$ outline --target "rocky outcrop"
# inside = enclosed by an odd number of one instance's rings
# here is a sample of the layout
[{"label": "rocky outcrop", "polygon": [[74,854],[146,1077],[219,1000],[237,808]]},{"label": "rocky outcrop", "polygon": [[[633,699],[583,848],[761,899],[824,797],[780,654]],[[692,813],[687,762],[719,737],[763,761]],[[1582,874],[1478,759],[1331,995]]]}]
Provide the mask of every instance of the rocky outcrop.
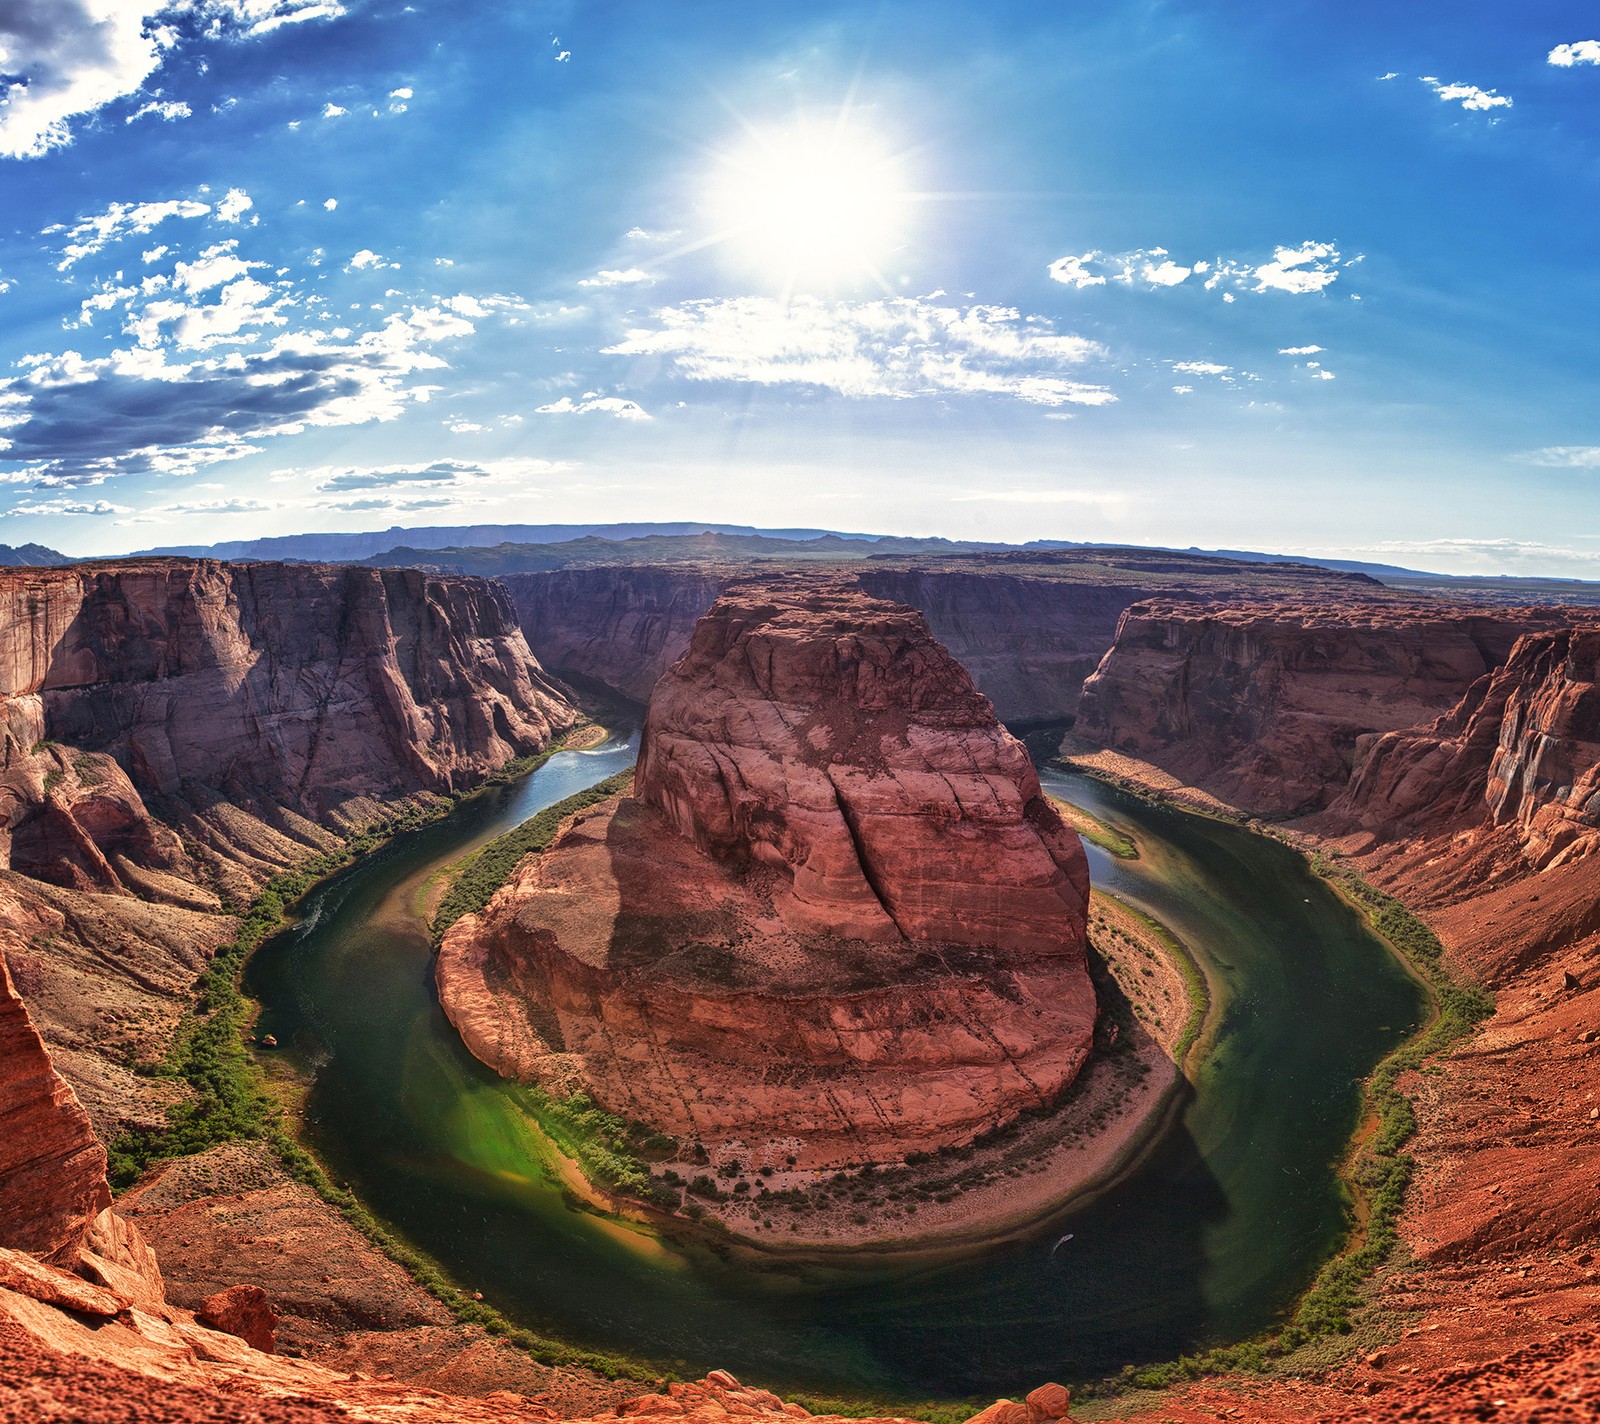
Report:
[{"label": "rocky outcrop", "polygon": [[1096,1009],[1082,958],[1088,872],[1080,845],[1043,797],[1026,754],[914,611],[872,599],[847,582],[801,576],[733,584],[697,628],[689,651],[653,693],[634,795],[580,815],[546,854],[527,859],[481,917],[466,916],[447,934],[437,968],[442,1002],[473,1052],[508,1076],[588,1088],[602,1104],[704,1144],[745,1141],[752,1150],[818,1167],[885,1160],[968,1140],[1028,1107],[1048,1105],[1074,1079],[1087,1053]]},{"label": "rocky outcrop", "polygon": [[0,924],[16,933],[11,965],[47,1041],[103,1134],[162,1117],[172,1085],[128,1071],[164,1053],[195,978],[213,949],[233,936],[224,903],[246,903],[270,876],[338,843],[338,835],[478,781],[513,758],[540,750],[577,715],[528,650],[504,591],[482,579],[429,577],[418,572],[146,559],[0,572]]},{"label": "rocky outcrop", "polygon": [[1409,600],[1346,600],[1198,605],[1149,600],[1124,613],[1112,648],[1085,687],[1075,736],[1144,760],[1247,811],[1272,816],[1304,814],[1326,805],[1341,792],[1376,735],[1429,722],[1455,704],[1476,680],[1504,662],[1521,633],[1560,621],[1549,610],[1474,611]]},{"label": "rocky outcrop", "polygon": [[1443,835],[1463,827],[1502,832],[1492,840],[1512,843],[1527,865],[1539,871],[1582,860],[1600,849],[1600,629],[1575,628],[1523,637],[1502,666],[1478,681],[1452,710],[1428,726],[1392,733],[1376,741],[1347,790],[1329,810],[1327,828],[1359,827],[1387,839]]},{"label": "rocky outcrop", "polygon": [[53,1069],[47,1052],[11,979],[4,947],[0,945],[0,1244],[56,1263],[74,1260],[94,1218],[111,1204],[105,1178],[106,1155],[70,1088]]},{"label": "rocky outcrop", "polygon": [[[873,596],[910,606],[923,613],[935,638],[964,666],[1007,724],[1066,720],[1074,716],[1082,686],[1111,645],[1121,613],[1133,603],[1152,597],[1207,599],[1258,597],[1265,593],[1336,598],[1377,587],[1367,578],[1307,566],[1249,563],[1228,559],[1137,549],[1086,549],[934,558],[913,563],[881,556],[844,562],[830,572],[856,580]],[[581,567],[505,576],[523,631],[537,658],[555,674],[598,682],[642,704],[656,681],[686,650],[695,624],[731,578],[751,576],[750,565],[710,559],[702,563]],[[814,559],[790,567],[815,567]]]}]

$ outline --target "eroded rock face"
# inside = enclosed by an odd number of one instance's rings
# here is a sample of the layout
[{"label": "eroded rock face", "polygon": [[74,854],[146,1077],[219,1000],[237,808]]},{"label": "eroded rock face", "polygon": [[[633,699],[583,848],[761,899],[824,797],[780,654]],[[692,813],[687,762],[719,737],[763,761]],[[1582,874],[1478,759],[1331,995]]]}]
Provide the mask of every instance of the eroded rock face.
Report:
[{"label": "eroded rock face", "polygon": [[105,1178],[106,1156],[72,1090],[56,1072],[11,978],[4,945],[0,945],[0,1245],[58,1264],[73,1263],[95,1217],[111,1204]]},{"label": "eroded rock face", "polygon": [[1137,604],[1124,614],[1111,650],[1085,688],[1075,734],[1148,762],[1255,814],[1283,816],[1317,811],[1340,793],[1375,735],[1427,723],[1452,707],[1474,683],[1505,660],[1519,635],[1561,621],[1552,610],[1473,611],[1413,600],[1342,600],[1199,606],[1158,600]]},{"label": "eroded rock face", "polygon": [[142,559],[57,568],[0,570],[0,886],[0,926],[17,933],[11,967],[42,1033],[103,1135],[163,1119],[172,1086],[128,1071],[135,1062],[161,1058],[206,957],[235,931],[223,900],[246,904],[269,877],[337,844],[338,832],[379,823],[404,806],[469,785],[517,756],[538,751],[575,719],[575,710],[530,655],[504,591],[484,580],[362,569]]},{"label": "eroded rock face", "polygon": [[1358,826],[1388,839],[1441,835],[1462,827],[1501,832],[1493,840],[1512,843],[1529,866],[1542,871],[1585,859],[1600,848],[1600,629],[1572,628],[1522,637],[1504,664],[1475,684],[1455,707],[1429,725],[1392,733],[1376,741],[1346,792],[1329,808],[1329,829]]},{"label": "eroded rock face", "polygon": [[1043,798],[1026,754],[914,611],[875,600],[844,581],[803,577],[734,584],[699,625],[688,653],[655,689],[641,753],[636,794],[578,816],[548,853],[527,859],[481,917],[465,917],[447,935],[437,967],[441,998],[472,1052],[508,1076],[589,1088],[600,1102],[678,1135],[827,1166],[899,1159],[907,1152],[967,1141],[1028,1107],[1047,1104],[1074,1079],[1087,1053],[1096,1011],[1083,957],[1088,868],[1080,845]]}]

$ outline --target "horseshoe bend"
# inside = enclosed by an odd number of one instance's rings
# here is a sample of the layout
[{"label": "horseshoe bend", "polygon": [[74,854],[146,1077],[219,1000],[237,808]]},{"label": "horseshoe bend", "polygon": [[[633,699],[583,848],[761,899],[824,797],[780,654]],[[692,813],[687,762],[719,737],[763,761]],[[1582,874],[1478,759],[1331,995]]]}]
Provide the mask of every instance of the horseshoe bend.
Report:
[{"label": "horseshoe bend", "polygon": [[1075,1080],[1091,1048],[1097,1007],[1085,961],[1088,867],[1079,841],[1044,795],[1027,754],[913,609],[870,597],[850,580],[805,574],[734,582],[696,626],[687,652],[652,691],[633,791],[577,814],[545,854],[529,858],[481,915],[459,919],[443,940],[437,973],[442,1003],[473,1053],[505,1076],[591,1094],[603,1106],[714,1153],[731,1148],[767,1167],[837,1168],[904,1161],[907,1155],[964,1145],[1029,1109],[1048,1109]]}]

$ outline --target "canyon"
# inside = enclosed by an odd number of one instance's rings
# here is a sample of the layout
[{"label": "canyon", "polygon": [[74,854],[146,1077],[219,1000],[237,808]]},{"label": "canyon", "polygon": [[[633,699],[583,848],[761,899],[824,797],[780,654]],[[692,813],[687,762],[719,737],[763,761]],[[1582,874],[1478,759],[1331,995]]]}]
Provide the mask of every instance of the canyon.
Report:
[{"label": "canyon", "polygon": [[437,970],[442,1004],[474,1053],[507,1077],[587,1091],[604,1106],[715,1153],[736,1143],[746,1158],[772,1167],[831,1168],[890,1162],[961,1143],[1059,1097],[1085,1062],[1096,1012],[1083,957],[1089,873],[1078,841],[1043,795],[1027,755],[917,613],[823,574],[733,581],[695,628],[688,651],[652,691],[633,794],[580,814],[547,853],[529,858],[481,916],[465,916],[446,933]]},{"label": "canyon", "polygon": [[[739,589],[729,567],[560,570],[495,582],[421,572],[154,560],[0,572],[6,864],[0,884],[0,1118],[10,1130],[0,1160],[0,1416],[45,1419],[517,1419],[803,1417],[804,1411],[725,1376],[655,1392],[543,1365],[451,1318],[259,1149],[236,1144],[160,1170],[110,1211],[102,1144],[127,1127],[161,1122],[180,1086],[135,1070],[166,1052],[209,954],[234,936],[236,909],[275,873],[462,790],[557,738],[579,714],[541,663],[641,700],[673,664],[652,714],[633,795],[581,814],[550,855],[527,864],[441,963],[441,989],[462,968],[488,993],[463,1020],[488,1057],[521,1073],[574,1031],[579,1050],[557,1068],[631,1104],[666,1102],[683,1133],[746,1135],[756,1120],[815,1130],[779,1075],[751,1073],[755,1103],[680,1104],[596,1030],[650,1020],[699,1054],[715,1043],[730,1072],[749,1066],[713,1009],[741,990],[733,950],[760,944],[788,989],[821,972],[802,952],[819,937],[852,946],[844,975],[896,967],[930,1006],[1007,1026],[1006,1055],[970,1036],[887,1034],[870,1011],[850,1025],[872,1068],[818,1138],[817,1160],[895,1160],[912,1139],[882,1106],[931,1081],[932,1130],[954,1142],[1028,1097],[1003,1057],[1063,1076],[1093,1001],[1027,986],[1071,980],[1075,955],[1035,943],[1008,909],[1017,890],[1070,930],[1082,876],[1070,844],[1032,803],[1027,771],[975,692],[1017,722],[1078,715],[1067,753],[1100,772],[1260,823],[1358,873],[1427,917],[1457,975],[1493,990],[1497,1010],[1479,1032],[1402,1085],[1417,1107],[1416,1176],[1399,1229],[1407,1251],[1370,1285],[1357,1354],[1313,1380],[1205,1380],[1128,1415],[1176,1420],[1591,1419],[1600,1371],[1600,1221],[1592,1180],[1600,1138],[1600,932],[1593,853],[1600,840],[1600,649],[1593,610],[1470,605],[1378,591],[1357,577],[1273,572],[1271,587],[1176,556],[1049,561],[1027,557],[850,569],[864,591],[829,593],[839,619],[874,632],[857,662],[839,655],[843,631],[761,641],[783,604]],[[907,837],[907,804],[945,830],[972,806],[991,840],[1035,867],[1020,883],[996,874],[976,897],[950,893],[941,836]],[[678,981],[642,974],[632,1003],[609,1002],[597,963],[635,972],[687,916],[704,954]],[[256,1296],[208,1301],[258,1278],[310,1360],[263,1352],[205,1319],[266,1337]],[[816,1052],[828,996],[785,995],[773,1059]],[[1061,1417],[1065,1396],[1048,1393],[981,1414],[994,1424]],[[563,1017],[497,1017],[516,978]],[[938,1084],[936,1059],[977,1064],[977,1098]],[[961,746],[961,788],[921,740],[930,728]],[[1007,995],[968,961],[999,944]],[[871,749],[887,713],[905,750],[876,762]],[[599,890],[618,937],[572,907]],[[876,682],[873,638],[906,673]],[[852,673],[816,699],[817,662]],[[935,638],[980,671],[974,680],[926,646]],[[729,615],[692,631],[725,592]]]}]

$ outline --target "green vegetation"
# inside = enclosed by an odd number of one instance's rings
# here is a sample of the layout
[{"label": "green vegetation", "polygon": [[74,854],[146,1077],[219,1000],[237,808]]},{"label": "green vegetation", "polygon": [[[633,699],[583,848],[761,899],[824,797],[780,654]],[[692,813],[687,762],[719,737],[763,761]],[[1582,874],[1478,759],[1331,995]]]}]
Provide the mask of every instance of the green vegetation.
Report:
[{"label": "green vegetation", "polygon": [[[439,799],[410,807],[272,879],[242,915],[235,940],[219,949],[197,982],[195,1002],[166,1059],[139,1071],[184,1082],[193,1092],[169,1111],[164,1127],[123,1133],[110,1148],[108,1172],[114,1191],[127,1190],[151,1165],[238,1140],[259,1140],[277,1156],[287,1172],[337,1210],[374,1247],[405,1270],[461,1322],[475,1324],[548,1365],[586,1368],[607,1377],[654,1382],[664,1377],[660,1368],[624,1357],[572,1347],[517,1327],[492,1307],[461,1290],[434,1261],[385,1228],[348,1190],[334,1184],[314,1157],[293,1138],[246,1043],[253,1006],[240,989],[241,972],[249,956],[285,923],[287,910],[317,882],[398,833],[419,827],[446,814],[452,803]],[[543,1097],[535,1113],[542,1127],[576,1156],[588,1174],[608,1185],[649,1198],[653,1194],[648,1170],[636,1154],[673,1147],[643,1127],[602,1112],[586,1099],[555,1100]],[[504,769],[494,780],[509,780],[538,768],[558,747]],[[582,793],[537,816],[561,818],[591,801]]]},{"label": "green vegetation", "polygon": [[124,1190],[155,1162],[202,1152],[221,1143],[244,1138],[265,1139],[276,1120],[275,1109],[262,1090],[261,1076],[244,1043],[252,1010],[238,983],[247,956],[283,924],[286,909],[317,881],[370,850],[395,833],[425,824],[441,815],[449,803],[439,802],[413,807],[346,840],[337,849],[314,856],[296,868],[273,877],[241,918],[235,940],[219,949],[196,983],[195,1000],[164,1062],[140,1068],[147,1075],[181,1080],[194,1092],[169,1110],[165,1127],[123,1132],[109,1148],[108,1174],[114,1191]]},{"label": "green vegetation", "polygon": [[1365,1086],[1366,1119],[1375,1121],[1375,1129],[1352,1158],[1347,1177],[1363,1198],[1367,1214],[1351,1245],[1328,1261],[1300,1300],[1289,1323],[1275,1334],[1150,1366],[1126,1368],[1113,1383],[1113,1389],[1161,1389],[1211,1374],[1286,1370],[1318,1353],[1318,1343],[1352,1335],[1364,1303],[1363,1288],[1399,1246],[1398,1222],[1415,1163],[1406,1147],[1417,1126],[1412,1104],[1398,1085],[1403,1074],[1423,1069],[1429,1059],[1465,1037],[1494,1012],[1492,998],[1482,987],[1457,981],[1444,966],[1442,946],[1433,931],[1399,901],[1373,887],[1348,868],[1321,854],[1310,857],[1313,870],[1359,909],[1374,930],[1388,942],[1428,987],[1437,1009],[1432,1021],[1388,1056],[1370,1075]]},{"label": "green vegetation", "polygon": [[575,812],[609,798],[626,788],[632,775],[631,768],[549,808],[491,842],[463,861],[451,886],[442,899],[433,924],[433,938],[436,947],[450,926],[464,914],[481,912],[527,854],[547,848],[564,820]]},{"label": "green vegetation", "polygon": [[1108,825],[1084,810],[1057,796],[1051,795],[1047,798],[1079,836],[1120,859],[1138,859],[1137,847],[1132,838]]},{"label": "green vegetation", "polygon": [[565,1099],[556,1099],[536,1086],[526,1088],[529,1110],[543,1132],[562,1153],[578,1163],[586,1179],[610,1189],[669,1209],[677,1205],[678,1193],[654,1184],[648,1167],[639,1154],[645,1150],[668,1156],[676,1151],[676,1142],[641,1123],[631,1123],[601,1108],[581,1092]]}]

